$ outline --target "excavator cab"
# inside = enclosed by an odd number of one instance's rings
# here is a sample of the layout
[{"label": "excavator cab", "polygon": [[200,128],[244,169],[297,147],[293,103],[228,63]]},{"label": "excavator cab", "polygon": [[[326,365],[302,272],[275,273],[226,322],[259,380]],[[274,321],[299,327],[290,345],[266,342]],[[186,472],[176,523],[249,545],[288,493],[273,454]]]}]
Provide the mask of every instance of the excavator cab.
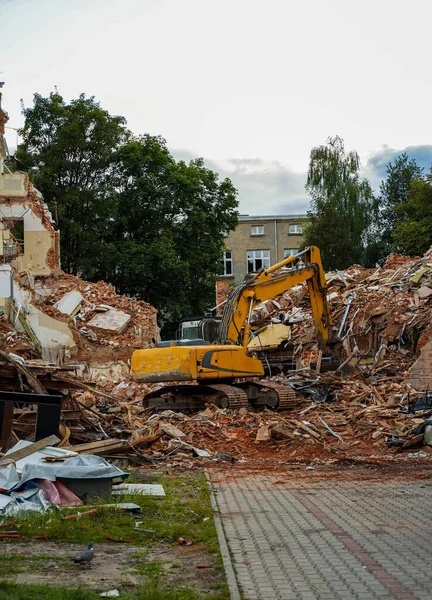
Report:
[{"label": "excavator cab", "polygon": [[164,340],[158,343],[158,347],[183,346],[195,346],[215,343],[218,339],[218,335],[220,318],[204,317],[199,317],[195,318],[188,318],[181,321],[176,333],[176,338],[172,340]]},{"label": "excavator cab", "polygon": [[197,340],[210,344],[215,343],[218,339],[218,334],[220,318],[204,317],[197,318],[193,318],[183,319],[180,324],[177,334],[177,339],[181,342],[185,343],[188,341]]}]

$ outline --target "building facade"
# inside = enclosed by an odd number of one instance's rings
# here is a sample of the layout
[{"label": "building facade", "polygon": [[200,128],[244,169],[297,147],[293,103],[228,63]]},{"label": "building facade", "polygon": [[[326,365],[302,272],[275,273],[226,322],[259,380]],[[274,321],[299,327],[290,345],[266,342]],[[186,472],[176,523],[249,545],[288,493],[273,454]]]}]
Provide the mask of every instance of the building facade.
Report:
[{"label": "building facade", "polygon": [[243,280],[247,273],[256,271],[274,264],[289,255],[295,255],[298,251],[302,238],[304,228],[307,222],[307,215],[303,214],[295,215],[269,216],[258,216],[240,215],[238,227],[228,235],[225,242],[225,250],[223,260],[223,271],[220,278],[231,284],[238,284]]}]

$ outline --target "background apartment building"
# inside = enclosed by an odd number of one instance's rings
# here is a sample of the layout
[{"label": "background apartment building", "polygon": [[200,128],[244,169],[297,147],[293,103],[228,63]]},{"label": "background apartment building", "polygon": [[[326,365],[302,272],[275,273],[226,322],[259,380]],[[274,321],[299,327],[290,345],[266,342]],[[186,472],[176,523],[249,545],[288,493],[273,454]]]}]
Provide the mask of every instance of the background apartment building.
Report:
[{"label": "background apartment building", "polygon": [[296,254],[302,239],[302,233],[307,221],[307,215],[303,214],[295,215],[269,216],[258,216],[240,215],[238,227],[228,235],[225,242],[225,247],[222,278],[229,283],[239,284],[248,272],[253,272],[282,260],[286,256]]}]

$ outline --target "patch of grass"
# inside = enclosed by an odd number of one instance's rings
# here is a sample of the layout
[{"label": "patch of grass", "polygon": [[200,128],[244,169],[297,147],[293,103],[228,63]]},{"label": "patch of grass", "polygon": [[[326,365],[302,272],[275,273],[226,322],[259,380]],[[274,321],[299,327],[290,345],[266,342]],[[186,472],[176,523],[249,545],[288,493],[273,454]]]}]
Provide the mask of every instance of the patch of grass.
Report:
[{"label": "patch of grass", "polygon": [[[62,587],[54,588],[44,585],[29,585],[12,583],[0,580],[0,600],[48,600],[95,600],[100,598],[100,594],[87,588],[81,588],[73,589]],[[179,589],[167,588],[158,580],[151,579],[142,583],[136,591],[127,593],[122,592],[120,596],[122,600],[199,600],[203,597],[197,592],[189,588]],[[230,595],[222,594],[212,595],[206,597],[212,600],[227,600]]]},{"label": "patch of grass", "polygon": [[[134,540],[135,544],[148,547],[157,542],[175,542],[180,536],[204,544],[207,550],[213,553],[219,550],[207,485],[204,474],[195,474],[179,477],[161,477],[160,482],[164,487],[166,494],[165,499],[139,495],[115,496],[94,503],[98,509],[98,513],[84,516],[76,520],[64,520],[65,515],[86,511],[89,507],[77,507],[72,509],[52,510],[45,513],[34,513],[19,517],[20,533],[25,536],[48,535],[51,539],[83,544],[92,541],[96,543],[104,542],[107,535],[116,538]],[[132,502],[142,507],[142,513],[135,514],[106,507],[102,504],[119,503]],[[154,530],[154,534],[141,531],[134,531],[135,521],[143,521],[139,528]]]},{"label": "patch of grass", "polygon": [[[142,581],[140,588],[137,593],[136,600],[156,600],[159,598],[163,598],[167,600],[199,600],[203,597],[197,590],[184,586],[177,586],[175,589],[167,584],[162,562],[156,561],[154,562],[142,563],[134,567],[134,572],[141,575]],[[214,587],[215,592],[206,594],[207,600],[227,600],[230,596],[227,588],[216,583]]]},{"label": "patch of grass", "polygon": [[0,581],[0,600],[7,600],[39,600],[100,600],[99,594],[91,590],[82,588],[72,589],[62,587],[60,588],[53,588],[43,585],[27,585],[17,584],[5,581]]},{"label": "patch of grass", "polygon": [[34,567],[39,568],[40,564],[53,559],[52,555],[30,555],[6,552],[6,549],[0,552],[0,577],[5,576],[9,576],[33,569]]},{"label": "patch of grass", "polygon": [[142,576],[147,579],[158,579],[161,575],[161,567],[162,563],[159,561],[155,561],[153,562],[141,563],[134,566],[134,572]]},{"label": "patch of grass", "polygon": [[[161,476],[158,482],[164,486],[166,498],[159,498],[140,495],[120,496],[115,495],[92,505],[98,508],[98,512],[75,520],[64,520],[64,516],[88,510],[89,506],[76,507],[71,509],[51,510],[43,514],[33,513],[19,517],[19,532],[30,541],[33,536],[49,536],[51,541],[58,541],[83,544],[93,541],[96,545],[105,541],[106,536],[122,539],[134,540],[134,545],[142,547],[133,558],[144,559],[130,567],[140,579],[140,584],[133,590],[121,590],[121,600],[199,600],[204,597],[213,600],[226,600],[230,595],[223,579],[212,586],[212,591],[203,595],[186,577],[180,576],[182,565],[174,565],[177,575],[174,582],[163,567],[163,561],[149,562],[149,549],[154,545],[177,544],[177,538],[182,537],[200,545],[208,552],[212,553],[212,562],[218,571],[223,569],[208,487],[204,474],[192,473],[179,476]],[[0,600],[81,600],[91,600],[99,598],[99,594],[89,589],[83,588],[69,590],[45,586],[8,583],[0,581]],[[50,558],[45,556],[16,558],[11,563],[6,561],[11,555],[5,555],[5,562],[0,558],[0,578],[11,574],[11,564],[16,573],[29,570],[29,561]],[[120,511],[102,505],[127,502],[138,504],[143,510],[139,513]],[[151,533],[133,530],[137,521],[141,521],[140,528],[155,531]]]}]

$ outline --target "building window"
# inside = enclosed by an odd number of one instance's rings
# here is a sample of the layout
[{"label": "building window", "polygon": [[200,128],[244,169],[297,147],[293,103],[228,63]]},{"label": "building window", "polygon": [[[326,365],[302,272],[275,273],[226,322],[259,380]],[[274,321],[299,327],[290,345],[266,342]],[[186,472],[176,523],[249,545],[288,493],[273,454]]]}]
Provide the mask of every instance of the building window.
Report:
[{"label": "building window", "polygon": [[284,258],[288,257],[289,256],[293,256],[297,255],[298,251],[298,249],[296,248],[287,248],[289,249],[284,249]]},{"label": "building window", "polygon": [[223,275],[228,276],[232,276],[233,274],[232,261],[232,252],[230,251],[225,251],[223,254]]},{"label": "building window", "polygon": [[261,269],[270,267],[270,250],[251,250],[247,252],[247,263],[248,273],[253,272],[259,271]]},{"label": "building window", "polygon": [[0,256],[3,256],[5,262],[9,262],[18,255],[24,254],[24,220],[5,219],[0,222]]},{"label": "building window", "polygon": [[262,225],[257,225],[255,226],[251,226],[251,236],[265,235],[264,234],[264,226]]},{"label": "building window", "polygon": [[289,227],[289,233],[292,234],[302,234],[302,226],[298,224],[290,224]]}]

